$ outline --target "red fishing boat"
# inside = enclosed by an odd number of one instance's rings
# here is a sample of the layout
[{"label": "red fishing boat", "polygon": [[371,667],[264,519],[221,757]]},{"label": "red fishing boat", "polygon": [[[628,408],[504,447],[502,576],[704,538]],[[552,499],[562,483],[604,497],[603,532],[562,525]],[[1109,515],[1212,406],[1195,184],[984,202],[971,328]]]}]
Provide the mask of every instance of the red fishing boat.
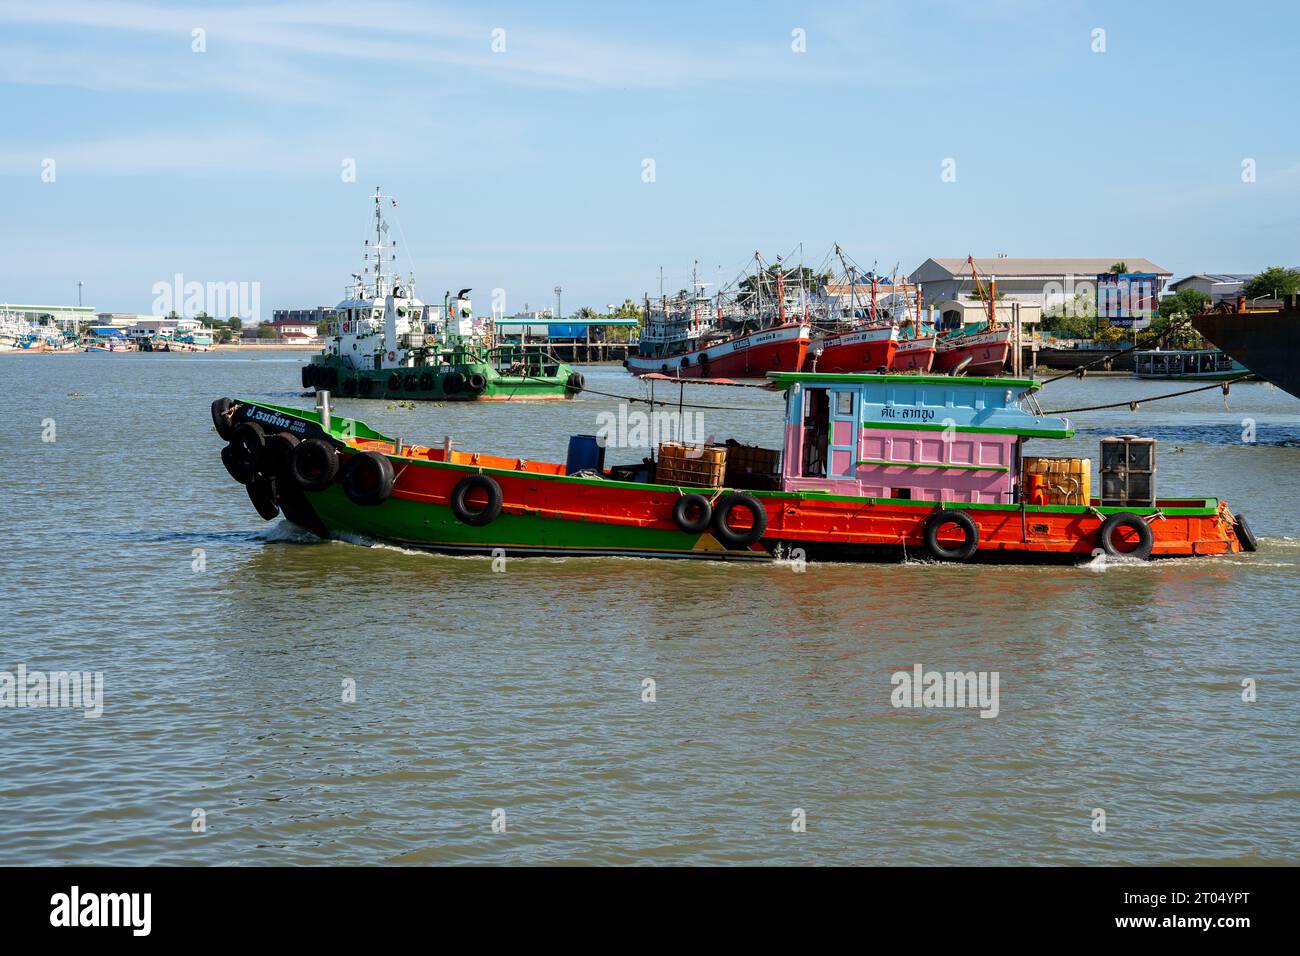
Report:
[{"label": "red fishing boat", "polygon": [[657,304],[645,299],[646,319],[636,351],[628,355],[623,366],[637,376],[654,373],[684,378],[760,378],[773,371],[799,371],[803,366],[812,334],[808,323],[787,317],[783,270],[777,269],[775,298],[765,301],[763,293],[766,274],[756,253],[760,270],[750,292],[726,302],[720,293],[716,301],[703,294],[703,284],[692,276],[693,292],[661,297]]},{"label": "red fishing boat", "polygon": [[813,340],[808,348],[807,370],[829,373],[851,373],[889,370],[899,343],[897,327],[891,324],[827,334]]},{"label": "red fishing boat", "polygon": [[969,375],[995,375],[1004,369],[1011,350],[1011,330],[997,328],[971,333],[963,333],[948,339],[940,339],[936,347],[935,366],[938,371],[949,372],[969,359],[969,363],[964,370]]},{"label": "red fishing boat", "polygon": [[787,324],[733,337],[721,335],[711,342],[706,334],[700,338],[698,347],[689,351],[664,355],[630,354],[623,365],[637,376],[655,372],[681,378],[721,377],[736,378],[760,378],[772,371],[796,371],[802,368],[811,338],[811,330],[807,325]]},{"label": "red fishing boat", "polygon": [[967,375],[996,375],[1004,369],[1011,349],[1011,330],[999,325],[996,315],[996,277],[992,277],[986,295],[972,256],[967,256],[978,297],[986,304],[987,321],[984,327],[975,329],[970,332],[961,331],[939,340],[936,347],[935,368],[939,371],[949,372],[960,366]]},{"label": "red fishing boat", "polygon": [[891,370],[899,372],[918,372],[922,373],[930,371],[934,363],[936,352],[936,336],[931,334],[912,338],[900,338],[890,364]]}]

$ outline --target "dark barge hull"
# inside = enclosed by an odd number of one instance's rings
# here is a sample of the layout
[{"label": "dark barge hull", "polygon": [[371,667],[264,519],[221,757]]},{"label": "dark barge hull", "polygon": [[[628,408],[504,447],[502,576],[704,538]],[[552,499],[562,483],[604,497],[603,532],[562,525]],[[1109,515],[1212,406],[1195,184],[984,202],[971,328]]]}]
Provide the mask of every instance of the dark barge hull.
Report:
[{"label": "dark barge hull", "polygon": [[1191,318],[1193,326],[1203,337],[1251,371],[1294,396],[1300,397],[1300,310],[1294,297],[1290,297],[1282,309],[1208,313]]}]

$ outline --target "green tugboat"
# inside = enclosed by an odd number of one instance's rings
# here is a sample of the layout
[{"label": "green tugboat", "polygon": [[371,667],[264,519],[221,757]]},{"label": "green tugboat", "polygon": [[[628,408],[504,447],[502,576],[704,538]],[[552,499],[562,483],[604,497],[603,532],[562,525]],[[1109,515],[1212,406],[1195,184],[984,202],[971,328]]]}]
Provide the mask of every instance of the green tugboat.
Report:
[{"label": "green tugboat", "polygon": [[347,397],[438,401],[491,400],[560,400],[573,397],[584,388],[584,376],[543,348],[532,346],[493,346],[493,323],[475,318],[467,289],[445,296],[441,307],[427,305],[416,297],[413,274],[406,281],[385,272],[385,259],[391,264],[396,243],[385,240],[389,229],[383,215],[384,200],[395,201],[376,192],[373,198],[375,209],[375,240],[367,240],[363,273],[354,273],[345,299],[338,303],[325,349],[302,369],[302,386]]}]

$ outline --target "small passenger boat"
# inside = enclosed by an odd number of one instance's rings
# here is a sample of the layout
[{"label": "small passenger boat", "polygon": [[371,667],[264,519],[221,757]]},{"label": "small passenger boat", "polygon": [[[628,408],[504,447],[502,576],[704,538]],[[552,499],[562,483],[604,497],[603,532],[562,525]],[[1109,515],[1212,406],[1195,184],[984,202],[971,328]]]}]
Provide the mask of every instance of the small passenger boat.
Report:
[{"label": "small passenger boat", "polygon": [[1165,498],[1155,496],[1154,442],[1127,436],[1102,442],[1101,496],[1089,494],[1087,459],[1031,459],[1023,453],[1028,441],[1070,438],[1075,427],[1038,410],[1033,380],[910,375],[788,372],[767,376],[785,396],[784,439],[780,449],[759,449],[733,442],[694,449],[666,442],[649,461],[605,467],[603,448],[591,449],[576,435],[567,462],[549,462],[462,450],[448,438],[434,446],[412,444],[332,414],[325,395],[316,411],[224,398],[211,406],[215,428],[227,442],[221,458],[264,519],[280,515],[320,536],[349,532],[411,547],[447,552],[762,559],[792,555],[839,560],[919,556],[941,561],[1085,559],[1097,553],[1140,558],[1230,554],[1256,547],[1247,523],[1216,498]]}]

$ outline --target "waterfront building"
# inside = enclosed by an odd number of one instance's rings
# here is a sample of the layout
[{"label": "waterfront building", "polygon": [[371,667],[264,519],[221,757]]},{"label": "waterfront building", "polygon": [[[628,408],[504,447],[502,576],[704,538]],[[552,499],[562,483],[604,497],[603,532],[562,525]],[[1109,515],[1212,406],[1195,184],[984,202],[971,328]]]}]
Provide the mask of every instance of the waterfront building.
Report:
[{"label": "waterfront building", "polygon": [[[988,322],[988,310],[985,303],[976,298],[963,298],[934,302],[928,309],[928,319],[934,327],[942,331],[961,329],[972,329]],[[998,299],[995,306],[995,315],[999,324],[1008,327],[1012,326],[1017,305],[1023,329],[1027,332],[1033,331],[1041,321],[1042,307],[1037,302],[1008,299]]]},{"label": "waterfront building", "polygon": [[52,323],[66,329],[75,327],[84,328],[97,324],[96,312],[93,307],[77,306],[0,303],[0,314],[15,317],[35,325]]},{"label": "waterfront building", "polygon": [[[982,283],[987,286],[991,277],[996,280],[997,293],[1006,300],[1033,303],[1045,310],[1070,300],[1079,292],[1094,300],[1097,276],[1108,272],[1114,263],[1124,262],[1129,273],[1149,273],[1157,275],[1157,294],[1173,273],[1147,259],[1121,256],[1101,258],[1013,258],[1000,256],[991,258],[974,258],[975,266]],[[975,294],[975,284],[967,258],[929,258],[907,277],[921,287],[924,303],[936,303],[951,300],[963,300]]]}]

